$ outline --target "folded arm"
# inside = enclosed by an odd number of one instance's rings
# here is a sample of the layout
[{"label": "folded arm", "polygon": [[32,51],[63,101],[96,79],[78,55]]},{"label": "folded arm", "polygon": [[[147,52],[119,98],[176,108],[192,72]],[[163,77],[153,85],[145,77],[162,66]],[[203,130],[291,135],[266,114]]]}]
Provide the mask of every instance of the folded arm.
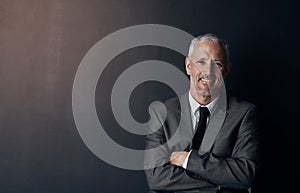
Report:
[{"label": "folded arm", "polygon": [[204,179],[199,178],[197,179],[190,176],[186,170],[181,167],[174,165],[170,164],[169,159],[171,153],[166,143],[167,141],[165,133],[165,128],[163,124],[161,124],[162,121],[155,110],[152,108],[150,108],[150,115],[152,116],[152,120],[149,126],[149,129],[157,128],[160,126],[158,130],[153,133],[148,135],[146,139],[146,149],[154,149],[160,147],[157,151],[148,152],[145,156],[145,172],[149,187],[151,190],[164,191],[176,191],[192,189],[205,188],[214,187],[216,185]]},{"label": "folded arm", "polygon": [[[200,152],[192,150],[188,159],[187,171],[190,172],[192,177],[197,178],[205,179],[218,185],[224,187],[238,189],[245,189],[250,187],[253,181],[258,167],[260,143],[259,142],[260,134],[257,125],[255,113],[255,107],[253,106],[248,110],[243,119],[241,123],[234,148],[231,157],[223,157],[217,156],[212,153]],[[173,160],[172,163],[179,166],[182,165],[183,160],[179,155],[177,160]],[[184,152],[175,152],[178,154],[184,154]]]}]

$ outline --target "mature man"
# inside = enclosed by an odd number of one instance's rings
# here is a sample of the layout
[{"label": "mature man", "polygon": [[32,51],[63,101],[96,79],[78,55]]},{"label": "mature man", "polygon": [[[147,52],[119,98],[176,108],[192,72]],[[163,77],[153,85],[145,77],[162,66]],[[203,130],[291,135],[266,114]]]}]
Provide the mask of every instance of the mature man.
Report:
[{"label": "mature man", "polygon": [[260,134],[256,119],[256,108],[253,104],[234,98],[227,98],[223,80],[227,76],[231,66],[226,42],[211,33],[194,38],[191,42],[188,56],[185,61],[186,72],[190,77],[190,90],[185,95],[167,100],[164,105],[158,104],[150,106],[151,121],[148,128],[153,132],[146,137],[147,149],[153,150],[146,153],[145,158],[145,172],[149,186],[151,192],[195,192],[204,193],[211,192],[234,193],[246,193],[252,184],[258,169],[260,144],[259,139]]}]

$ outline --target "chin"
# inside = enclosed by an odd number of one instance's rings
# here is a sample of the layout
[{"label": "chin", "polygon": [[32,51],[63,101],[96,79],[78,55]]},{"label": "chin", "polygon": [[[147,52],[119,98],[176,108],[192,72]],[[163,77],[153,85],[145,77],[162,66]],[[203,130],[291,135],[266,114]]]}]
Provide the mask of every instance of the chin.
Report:
[{"label": "chin", "polygon": [[211,96],[211,92],[207,91],[204,91],[198,88],[196,88],[196,90],[197,94],[198,94],[205,97],[210,97]]}]

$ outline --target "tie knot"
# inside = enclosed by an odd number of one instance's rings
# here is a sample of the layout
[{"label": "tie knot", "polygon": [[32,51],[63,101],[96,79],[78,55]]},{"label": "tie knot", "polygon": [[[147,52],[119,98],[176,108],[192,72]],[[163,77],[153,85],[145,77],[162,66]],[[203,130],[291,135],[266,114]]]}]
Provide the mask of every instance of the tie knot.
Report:
[{"label": "tie knot", "polygon": [[203,117],[207,117],[210,113],[207,107],[199,107],[200,114],[200,118],[202,116]]}]

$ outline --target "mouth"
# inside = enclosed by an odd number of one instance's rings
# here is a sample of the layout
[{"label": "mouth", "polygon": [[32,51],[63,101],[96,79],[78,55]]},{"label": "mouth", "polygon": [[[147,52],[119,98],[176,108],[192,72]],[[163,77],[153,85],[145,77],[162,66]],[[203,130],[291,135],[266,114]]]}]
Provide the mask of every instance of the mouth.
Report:
[{"label": "mouth", "polygon": [[204,78],[199,78],[199,82],[201,79],[201,81],[206,82],[207,82],[207,83],[211,81],[210,79]]},{"label": "mouth", "polygon": [[210,83],[211,81],[212,83],[212,79],[210,79],[205,77],[201,77],[197,80],[200,82],[204,85],[209,85]]}]

